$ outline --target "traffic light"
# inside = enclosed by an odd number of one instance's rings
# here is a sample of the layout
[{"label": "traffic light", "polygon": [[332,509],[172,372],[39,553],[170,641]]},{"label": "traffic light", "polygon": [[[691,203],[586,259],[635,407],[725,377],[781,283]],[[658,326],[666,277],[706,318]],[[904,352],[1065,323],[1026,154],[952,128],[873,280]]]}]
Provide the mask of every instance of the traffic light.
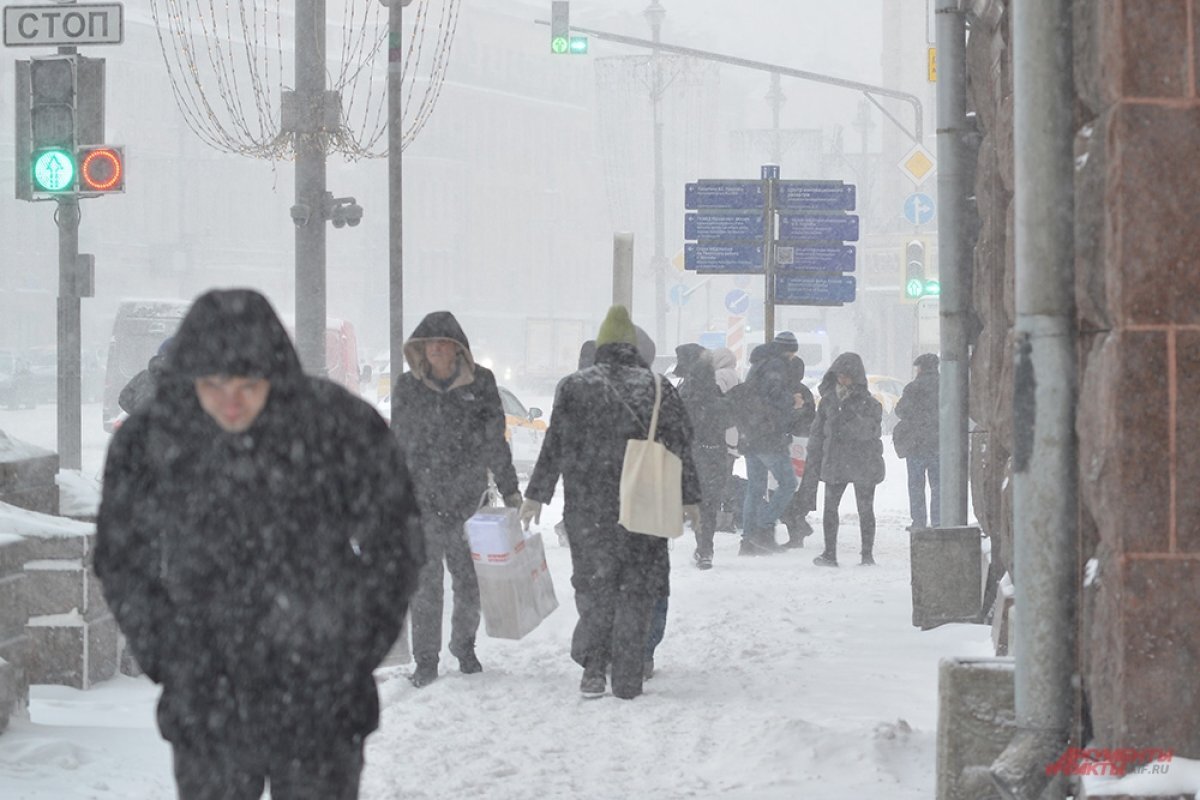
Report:
[{"label": "traffic light", "polygon": [[935,278],[927,278],[926,244],[921,240],[915,239],[908,242],[905,252],[905,261],[903,291],[903,297],[907,300],[917,300],[927,297],[940,297],[940,281]]},{"label": "traffic light", "polygon": [[125,189],[125,168],[124,147],[105,145],[82,146],[77,150],[78,190],[81,194],[96,194],[123,193]]},{"label": "traffic light", "polygon": [[912,240],[907,243],[905,254],[904,295],[907,299],[917,299],[925,295],[925,244],[920,240]]},{"label": "traffic light", "polygon": [[571,43],[569,19],[569,0],[552,0],[551,7],[551,51],[555,54],[568,54],[571,49]]},{"label": "traffic light", "polygon": [[43,199],[78,192],[79,168],[76,151],[79,143],[103,141],[104,97],[104,60],[72,55],[55,55],[16,62],[16,198],[26,200]]}]

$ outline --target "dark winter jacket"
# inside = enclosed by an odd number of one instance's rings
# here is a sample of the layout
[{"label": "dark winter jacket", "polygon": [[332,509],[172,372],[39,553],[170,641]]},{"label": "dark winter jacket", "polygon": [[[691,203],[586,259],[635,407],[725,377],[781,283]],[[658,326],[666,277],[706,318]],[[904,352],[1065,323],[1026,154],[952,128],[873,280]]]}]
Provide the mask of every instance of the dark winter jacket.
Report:
[{"label": "dark winter jacket", "polygon": [[695,358],[682,373],[677,365],[675,372],[684,379],[677,389],[693,428],[693,453],[702,450],[716,450],[723,455],[725,448],[725,432],[731,421],[728,405],[716,381],[711,359],[704,356]]},{"label": "dark winter jacket", "polygon": [[786,453],[790,445],[795,411],[793,373],[782,353],[766,343],[755,348],[750,357],[751,368],[744,382],[729,392],[730,403],[739,434],[739,448],[742,453]]},{"label": "dark winter jacket", "polygon": [[130,415],[151,401],[153,397],[157,383],[165,368],[165,355],[157,354],[149,360],[147,368],[137,373],[121,391],[118,400],[118,406]]},{"label": "dark winter jacket", "polygon": [[[618,525],[620,479],[627,440],[646,438],[654,401],[653,376],[632,345],[614,342],[597,348],[595,365],[564,378],[558,385],[548,431],[526,491],[526,497],[546,504],[551,500],[560,474],[564,485],[564,520],[567,530],[582,531],[600,529],[612,537],[609,545],[620,561],[645,565],[641,572],[642,585],[628,588],[661,596],[667,592],[669,565],[666,539],[626,531]],[[682,499],[686,505],[700,501],[700,486],[691,453],[692,430],[685,409],[674,387],[663,378],[661,404],[656,439],[681,458],[683,470]]]},{"label": "dark winter jacket", "polygon": [[809,435],[816,412],[816,405],[812,392],[803,382],[805,371],[805,363],[799,356],[787,358],[785,362],[788,369],[791,387],[794,394],[799,394],[805,399],[802,408],[793,410],[791,432],[793,436],[805,437]]},{"label": "dark winter jacket", "polygon": [[939,375],[936,369],[930,371],[924,370],[911,382],[904,387],[902,395],[894,408],[899,421],[893,434],[900,448],[899,437],[907,439],[907,454],[921,458],[934,458],[939,451]]},{"label": "dark winter jacket", "polygon": [[[239,290],[206,293],[195,302],[182,324],[152,403],[134,413],[113,437],[107,456],[94,562],[107,601],[139,664],[152,680],[163,685],[157,716],[163,736],[176,744],[214,744],[292,754],[318,752],[331,742],[368,734],[378,723],[378,698],[372,674],[396,638],[424,556],[419,521],[403,458],[382,419],[369,405],[326,380],[304,376],[289,338],[267,301],[257,293]],[[227,433],[199,406],[193,379],[208,374],[263,377],[271,381],[266,406],[245,432]]]},{"label": "dark winter jacket", "polygon": [[[490,469],[502,498],[518,491],[518,481],[505,435],[505,417],[493,372],[474,363],[467,338],[451,312],[439,311],[426,316],[403,347],[410,369],[396,380],[392,396],[393,427],[405,453],[420,507],[424,513],[442,513],[466,519],[479,507]],[[458,373],[444,389],[431,376],[424,355],[424,343],[438,339],[454,341],[459,351]]]},{"label": "dark winter jacket", "polygon": [[[843,353],[836,358],[818,386],[821,397],[809,439],[807,469],[818,469],[817,477],[827,483],[881,483],[885,474],[881,436],[882,406],[870,393],[862,360],[856,353]],[[837,391],[839,374],[851,375],[852,382],[845,397],[840,399]]]}]

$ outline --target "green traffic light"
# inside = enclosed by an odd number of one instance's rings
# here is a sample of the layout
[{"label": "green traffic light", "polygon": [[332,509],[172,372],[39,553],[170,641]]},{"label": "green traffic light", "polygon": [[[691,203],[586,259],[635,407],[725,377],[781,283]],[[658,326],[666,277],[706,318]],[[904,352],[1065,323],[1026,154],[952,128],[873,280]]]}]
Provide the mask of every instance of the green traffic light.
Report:
[{"label": "green traffic light", "polygon": [[930,280],[925,282],[923,295],[926,296],[935,297],[940,296],[940,282],[935,280]]},{"label": "green traffic light", "polygon": [[588,41],[587,37],[581,36],[571,36],[569,42],[569,49],[571,54],[588,54]]},{"label": "green traffic light", "polygon": [[554,54],[566,54],[570,47],[568,38],[563,36],[553,37],[551,43],[551,49]]},{"label": "green traffic light", "polygon": [[905,285],[905,296],[912,299],[920,298],[925,292],[925,284],[920,278],[914,278],[907,281]]},{"label": "green traffic light", "polygon": [[49,149],[39,152],[33,164],[33,178],[35,189],[39,191],[56,193],[70,191],[74,185],[75,175],[76,170],[73,158],[65,149]]}]

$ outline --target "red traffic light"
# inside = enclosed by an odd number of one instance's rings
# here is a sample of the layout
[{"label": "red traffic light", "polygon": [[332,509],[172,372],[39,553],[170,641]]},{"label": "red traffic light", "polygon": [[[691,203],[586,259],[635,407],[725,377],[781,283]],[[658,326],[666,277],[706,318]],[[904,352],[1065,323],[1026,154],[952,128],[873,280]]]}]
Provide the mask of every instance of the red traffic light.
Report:
[{"label": "red traffic light", "polygon": [[102,193],[124,192],[125,182],[124,152],[122,147],[104,145],[79,148],[77,156],[79,175],[79,192]]}]

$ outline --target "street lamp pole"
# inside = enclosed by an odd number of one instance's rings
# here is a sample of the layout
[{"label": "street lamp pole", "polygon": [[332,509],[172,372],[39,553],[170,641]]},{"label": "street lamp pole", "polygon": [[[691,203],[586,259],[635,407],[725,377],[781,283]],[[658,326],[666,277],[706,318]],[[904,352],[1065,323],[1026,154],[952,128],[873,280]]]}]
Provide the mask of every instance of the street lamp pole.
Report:
[{"label": "street lamp pole", "polygon": [[[665,255],[665,189],[664,185],[662,101],[664,90],[661,57],[656,47],[652,54],[653,74],[651,89],[651,98],[653,113],[654,185],[654,211],[655,223],[652,268],[655,285],[655,344],[660,350],[666,346],[666,269],[667,261]],[[651,27],[652,41],[656,44],[661,41],[661,27],[667,10],[656,0],[651,0],[650,5],[644,10],[644,15]]]}]

